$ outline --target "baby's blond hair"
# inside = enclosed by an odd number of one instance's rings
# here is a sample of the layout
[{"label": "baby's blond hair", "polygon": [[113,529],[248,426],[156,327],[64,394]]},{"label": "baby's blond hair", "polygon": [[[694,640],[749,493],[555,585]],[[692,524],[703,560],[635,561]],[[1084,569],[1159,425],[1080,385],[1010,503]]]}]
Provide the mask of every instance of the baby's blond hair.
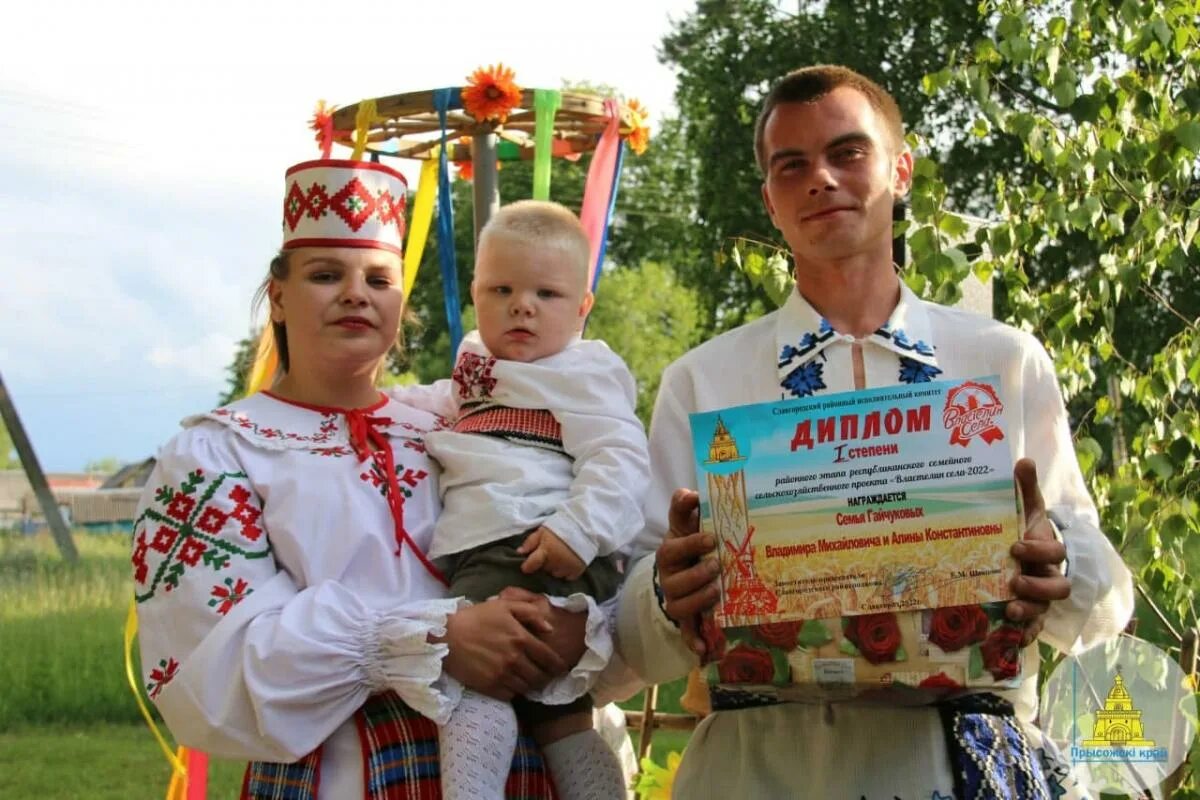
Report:
[{"label": "baby's blond hair", "polygon": [[497,237],[531,246],[556,248],[563,252],[570,266],[576,269],[585,281],[589,272],[590,244],[586,233],[578,217],[568,208],[555,202],[535,200],[520,200],[502,207],[485,225],[480,235],[479,244],[480,251],[490,239]]}]

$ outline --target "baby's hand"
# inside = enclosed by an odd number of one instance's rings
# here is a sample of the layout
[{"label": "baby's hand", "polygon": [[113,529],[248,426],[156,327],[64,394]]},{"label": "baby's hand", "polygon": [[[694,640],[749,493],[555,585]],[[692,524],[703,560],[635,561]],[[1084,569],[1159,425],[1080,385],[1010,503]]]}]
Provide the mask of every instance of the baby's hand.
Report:
[{"label": "baby's hand", "polygon": [[516,552],[522,555],[528,555],[521,567],[523,573],[530,574],[540,570],[560,579],[573,580],[581,576],[587,565],[555,534],[548,527],[542,526],[529,535]]}]

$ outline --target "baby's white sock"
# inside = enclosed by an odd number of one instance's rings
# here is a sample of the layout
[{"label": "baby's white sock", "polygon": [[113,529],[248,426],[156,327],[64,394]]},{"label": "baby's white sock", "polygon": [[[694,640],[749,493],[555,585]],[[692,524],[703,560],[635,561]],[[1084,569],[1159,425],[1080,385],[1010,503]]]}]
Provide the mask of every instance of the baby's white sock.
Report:
[{"label": "baby's white sock", "polygon": [[444,800],[503,800],[505,784],[510,770],[517,739],[517,721],[512,705],[465,689],[462,698],[448,722],[439,732],[439,747],[442,790]]},{"label": "baby's white sock", "polygon": [[623,800],[628,796],[623,773],[616,755],[596,730],[589,730],[570,735],[543,748],[543,753],[552,775],[561,800]]}]

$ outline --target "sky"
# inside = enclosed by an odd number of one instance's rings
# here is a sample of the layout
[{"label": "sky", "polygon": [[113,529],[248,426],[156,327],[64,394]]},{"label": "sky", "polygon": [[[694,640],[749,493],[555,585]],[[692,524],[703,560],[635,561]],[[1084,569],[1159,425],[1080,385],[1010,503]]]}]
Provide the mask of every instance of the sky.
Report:
[{"label": "sky", "polygon": [[[278,245],[284,171],[291,163],[319,156],[307,123],[317,99],[344,106],[365,98],[462,84],[474,68],[500,61],[514,69],[520,86],[559,89],[564,80],[607,84],[649,106],[652,123],[673,104],[674,74],[655,55],[662,36],[694,7],[694,0],[614,0],[568,7],[561,2],[367,2],[354,3],[111,0],[105,3],[40,1],[9,4],[0,15],[6,34],[0,53],[0,372],[45,471],[78,471],[91,461],[113,457],[123,463],[147,458],[176,431],[181,417],[213,407],[226,385],[225,369],[250,326],[250,299]],[[416,169],[393,161],[413,178]]]}]

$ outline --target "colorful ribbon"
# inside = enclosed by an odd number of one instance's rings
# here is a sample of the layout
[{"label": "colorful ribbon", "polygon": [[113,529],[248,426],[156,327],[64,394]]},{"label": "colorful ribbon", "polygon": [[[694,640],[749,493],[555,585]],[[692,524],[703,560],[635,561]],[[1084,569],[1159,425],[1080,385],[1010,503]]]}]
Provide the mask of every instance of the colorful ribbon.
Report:
[{"label": "colorful ribbon", "polygon": [[434,90],[434,103],[437,110],[441,129],[441,145],[438,157],[439,168],[438,185],[438,248],[440,267],[443,281],[444,303],[451,346],[450,355],[452,367],[463,335],[455,253],[452,197],[446,147],[447,113],[450,108],[460,108],[461,100],[457,87]]},{"label": "colorful ribbon", "polygon": [[591,277],[591,288],[594,293],[597,287],[601,273],[600,268],[606,252],[607,234],[609,229],[618,194],[619,179],[623,164],[625,149],[624,141],[621,141],[618,146],[616,161],[613,171],[611,182],[612,188],[601,234],[599,251],[596,258],[594,271]]},{"label": "colorful ribbon", "polygon": [[548,200],[551,177],[551,163],[553,151],[554,120],[557,111],[561,104],[561,93],[556,90],[536,89],[534,95],[535,123],[535,148],[532,198],[538,200]]},{"label": "colorful ribbon", "polygon": [[580,215],[580,219],[590,243],[588,286],[593,286],[600,269],[599,259],[605,238],[611,199],[615,192],[617,175],[613,172],[616,167],[621,144],[619,110],[616,100],[609,98],[604,101],[604,111],[608,121],[594,151],[587,175]]},{"label": "colorful ribbon", "polygon": [[376,102],[372,99],[360,101],[356,114],[356,127],[354,135],[354,147],[352,155],[352,160],[362,160],[367,143],[369,126],[374,122],[377,115]]},{"label": "colorful ribbon", "polygon": [[418,181],[417,191],[414,198],[412,216],[404,258],[403,290],[406,303],[410,297],[426,244],[432,218],[434,201],[437,192],[438,174],[440,158],[423,161]]}]

